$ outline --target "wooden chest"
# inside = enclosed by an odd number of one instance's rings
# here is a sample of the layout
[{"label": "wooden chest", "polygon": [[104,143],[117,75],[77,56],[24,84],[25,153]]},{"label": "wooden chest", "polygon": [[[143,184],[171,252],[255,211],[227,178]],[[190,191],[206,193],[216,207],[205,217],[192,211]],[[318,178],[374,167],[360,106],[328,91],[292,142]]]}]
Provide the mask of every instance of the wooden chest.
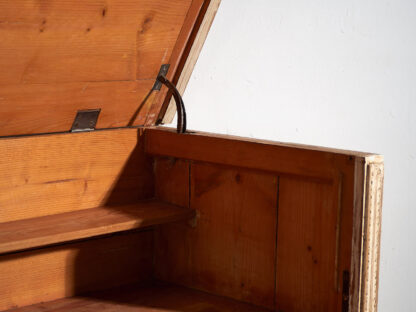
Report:
[{"label": "wooden chest", "polygon": [[[378,155],[186,131],[186,117],[180,95],[184,90],[219,4],[219,0],[12,0],[0,0],[0,311],[114,311],[129,312],[172,311],[195,312],[222,311],[311,311],[368,312],[377,310],[379,243],[383,180],[383,158]],[[179,112],[178,130],[158,126],[171,120],[176,106]]]}]

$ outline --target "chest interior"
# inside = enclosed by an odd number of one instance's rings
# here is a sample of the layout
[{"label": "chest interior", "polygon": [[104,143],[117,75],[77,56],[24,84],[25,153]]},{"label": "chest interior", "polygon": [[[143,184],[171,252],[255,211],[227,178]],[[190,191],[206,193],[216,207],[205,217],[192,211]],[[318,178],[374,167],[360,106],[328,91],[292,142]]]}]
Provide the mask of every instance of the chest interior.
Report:
[{"label": "chest interior", "polygon": [[182,93],[220,1],[186,0],[106,0],[78,1],[0,0],[0,257],[0,311],[26,312],[31,311],[172,311],[195,312],[220,311],[376,311],[383,161],[376,155],[194,132],[179,133],[157,126],[170,112],[170,94],[166,88],[154,88],[161,69]]}]

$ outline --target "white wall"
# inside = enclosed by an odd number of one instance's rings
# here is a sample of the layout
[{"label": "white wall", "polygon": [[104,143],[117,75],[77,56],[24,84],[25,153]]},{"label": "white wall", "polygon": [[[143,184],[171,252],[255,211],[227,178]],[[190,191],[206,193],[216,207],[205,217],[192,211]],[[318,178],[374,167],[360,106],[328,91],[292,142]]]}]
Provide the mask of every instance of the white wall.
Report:
[{"label": "white wall", "polygon": [[379,312],[405,311],[416,311],[416,195],[416,183],[414,177],[416,169],[416,0],[410,0],[240,0],[223,0],[220,8],[184,97],[188,112],[190,129],[268,139],[374,152],[385,154],[385,194],[384,198]]}]

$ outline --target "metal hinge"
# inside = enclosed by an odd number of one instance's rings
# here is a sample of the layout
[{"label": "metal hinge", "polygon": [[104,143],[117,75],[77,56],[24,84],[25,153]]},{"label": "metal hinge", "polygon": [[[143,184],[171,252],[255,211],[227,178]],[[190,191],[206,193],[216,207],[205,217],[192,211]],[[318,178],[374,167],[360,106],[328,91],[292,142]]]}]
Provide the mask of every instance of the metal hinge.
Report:
[{"label": "metal hinge", "polygon": [[76,116],[72,125],[71,132],[78,132],[91,131],[95,130],[96,125],[98,118],[101,109],[92,109],[88,110],[81,110],[77,112]]},{"label": "metal hinge", "polygon": [[343,277],[342,296],[342,312],[348,312],[349,310],[350,289],[350,275],[349,271],[345,270],[344,272],[343,270]]},{"label": "metal hinge", "polygon": [[177,112],[177,133],[186,133],[186,127],[187,123],[186,114],[184,103],[182,98],[179,92],[176,87],[171,81],[166,78],[166,75],[170,66],[169,64],[163,64],[161,67],[158,75],[152,90],[160,90],[163,84],[169,89],[169,92],[171,92],[176,104]]}]

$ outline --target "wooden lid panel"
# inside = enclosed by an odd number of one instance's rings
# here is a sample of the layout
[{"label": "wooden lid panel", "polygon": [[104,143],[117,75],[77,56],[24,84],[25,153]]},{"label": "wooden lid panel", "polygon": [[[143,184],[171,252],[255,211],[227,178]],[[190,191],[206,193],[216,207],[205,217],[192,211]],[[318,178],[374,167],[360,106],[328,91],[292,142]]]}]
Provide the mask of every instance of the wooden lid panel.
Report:
[{"label": "wooden lid panel", "polygon": [[94,0],[84,1],[64,0],[60,1],[46,0],[0,0],[0,125],[0,136],[63,131],[68,131],[78,110],[102,108],[96,128],[119,127],[144,124],[149,110],[155,99],[155,94],[148,96],[161,66],[166,63],[178,63],[190,32],[182,27],[193,28],[198,14],[189,14],[191,8],[199,13],[204,0]]}]

